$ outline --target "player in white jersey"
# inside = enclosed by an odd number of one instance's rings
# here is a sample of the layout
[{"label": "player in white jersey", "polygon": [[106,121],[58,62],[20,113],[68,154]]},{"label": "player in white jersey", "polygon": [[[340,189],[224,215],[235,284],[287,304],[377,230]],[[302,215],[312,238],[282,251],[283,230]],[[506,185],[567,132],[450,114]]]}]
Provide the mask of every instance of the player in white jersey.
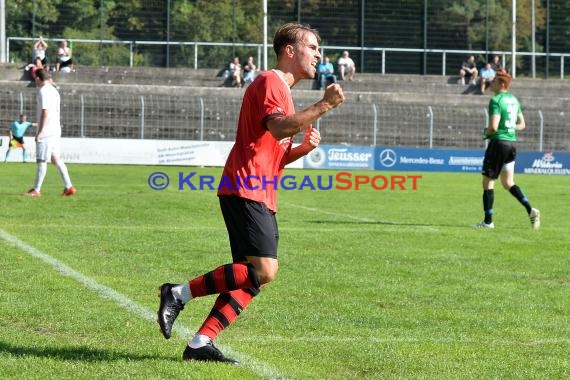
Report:
[{"label": "player in white jersey", "polygon": [[37,169],[34,187],[24,194],[25,195],[36,197],[41,195],[41,187],[47,171],[47,161],[50,160],[56,167],[61,177],[64,184],[63,196],[71,196],[77,192],[70,179],[66,165],[60,157],[60,144],[61,134],[60,111],[60,95],[48,76],[48,72],[42,69],[36,72],[36,84],[38,88],[37,99],[37,110],[38,132],[35,139],[36,143],[36,153]]}]

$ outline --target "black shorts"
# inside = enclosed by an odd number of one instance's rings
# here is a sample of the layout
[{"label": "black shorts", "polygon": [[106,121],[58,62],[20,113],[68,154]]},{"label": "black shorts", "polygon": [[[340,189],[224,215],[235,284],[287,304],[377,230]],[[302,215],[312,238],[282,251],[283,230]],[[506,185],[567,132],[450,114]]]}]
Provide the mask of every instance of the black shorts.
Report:
[{"label": "black shorts", "polygon": [[72,66],[73,62],[72,59],[68,59],[67,61],[60,61],[60,65],[59,67],[61,68],[69,66]]},{"label": "black shorts", "polygon": [[23,136],[21,137],[12,136],[14,137],[12,139],[23,145],[24,144],[24,140]]},{"label": "black shorts", "polygon": [[497,179],[504,165],[515,161],[516,155],[516,148],[514,142],[498,140],[490,140],[486,150],[483,163],[482,174],[492,179]]},{"label": "black shorts", "polygon": [[229,236],[231,251],[234,262],[242,262],[247,260],[245,256],[251,256],[277,258],[277,248],[279,236],[275,213],[269,210],[264,203],[258,202],[235,196],[219,196],[219,200],[221,209]]}]

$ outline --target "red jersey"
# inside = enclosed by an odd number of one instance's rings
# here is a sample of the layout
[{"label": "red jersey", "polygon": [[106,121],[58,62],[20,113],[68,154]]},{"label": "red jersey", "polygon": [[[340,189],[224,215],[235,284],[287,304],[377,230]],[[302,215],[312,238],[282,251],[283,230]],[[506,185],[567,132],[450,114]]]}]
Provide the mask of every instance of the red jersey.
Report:
[{"label": "red jersey", "polygon": [[236,140],[230,152],[225,165],[218,190],[218,195],[233,195],[263,203],[273,212],[277,212],[276,193],[285,164],[285,158],[291,149],[293,137],[286,138],[280,141],[276,140],[266,127],[267,120],[274,116],[285,116],[294,114],[294,107],[289,86],[275,71],[271,70],[260,74],[249,86],[245,92],[240,112],[237,129]]}]

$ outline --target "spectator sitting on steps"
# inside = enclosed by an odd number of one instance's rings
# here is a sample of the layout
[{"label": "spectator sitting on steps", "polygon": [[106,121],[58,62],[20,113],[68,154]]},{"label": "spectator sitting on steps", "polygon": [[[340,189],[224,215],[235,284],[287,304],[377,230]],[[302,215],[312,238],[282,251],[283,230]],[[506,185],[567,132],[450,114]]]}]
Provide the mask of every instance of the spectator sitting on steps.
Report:
[{"label": "spectator sitting on steps", "polygon": [[469,55],[463,63],[459,72],[460,80],[459,78],[458,84],[462,85],[466,85],[466,79],[469,80],[469,84],[475,85],[477,83],[478,71],[476,65],[475,58],[473,55]]},{"label": "spectator sitting on steps", "polygon": [[481,94],[484,94],[486,89],[490,85],[496,74],[494,69],[491,67],[491,63],[486,63],[485,67],[481,70],[480,88]]},{"label": "spectator sitting on steps", "polygon": [[499,55],[495,55],[492,60],[491,64],[491,68],[496,72],[497,72],[502,69],[501,59]]},{"label": "spectator sitting on steps", "polygon": [[254,61],[253,56],[249,56],[247,62],[244,66],[243,68],[244,74],[244,79],[245,83],[252,83],[259,71],[259,70],[255,64]]},{"label": "spectator sitting on steps", "polygon": [[47,53],[48,44],[44,40],[42,36],[39,37],[35,42],[33,46],[32,58],[32,62],[36,62],[37,57],[41,60],[42,67],[48,71],[49,71],[49,64],[48,60]]},{"label": "spectator sitting on steps", "polygon": [[26,66],[25,66],[24,70],[28,72],[29,72],[30,79],[35,82],[36,76],[36,71],[44,68],[42,62],[41,58],[37,57],[36,56],[34,63],[31,63]]},{"label": "spectator sitting on steps", "polygon": [[75,71],[73,61],[71,57],[71,49],[68,45],[68,42],[65,40],[61,42],[61,43],[57,50],[56,71],[65,72],[70,72]]},{"label": "spectator sitting on steps", "polygon": [[325,89],[328,85],[337,82],[336,76],[334,74],[334,67],[330,61],[329,57],[325,56],[324,58],[318,66],[317,70],[316,79],[318,80],[319,84],[321,90]]},{"label": "spectator sitting on steps", "polygon": [[349,57],[349,52],[344,50],[342,57],[339,58],[338,62],[338,66],[339,70],[340,80],[344,80],[348,79],[351,82],[354,78],[355,70],[356,70],[354,61]]},{"label": "spectator sitting on steps", "polygon": [[230,77],[232,81],[232,87],[237,87],[241,88],[242,86],[242,69],[241,65],[239,61],[239,57],[234,57],[233,61],[229,64]]}]

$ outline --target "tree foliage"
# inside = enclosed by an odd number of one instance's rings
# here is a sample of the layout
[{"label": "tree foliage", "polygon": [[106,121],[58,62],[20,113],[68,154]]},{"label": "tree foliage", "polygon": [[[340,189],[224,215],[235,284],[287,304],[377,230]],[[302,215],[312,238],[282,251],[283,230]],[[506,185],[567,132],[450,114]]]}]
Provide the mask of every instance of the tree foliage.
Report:
[{"label": "tree foliage", "polygon": [[[190,44],[170,47],[145,45],[144,41],[231,42],[232,48],[217,46],[199,49],[198,58],[201,66],[217,67],[228,62],[234,54],[243,59],[249,55],[257,55],[257,50],[242,44],[263,42],[262,11],[262,0],[72,0],[6,0],[6,29],[8,37],[36,37],[104,40],[135,41],[135,65],[164,66],[168,61],[171,66],[190,66],[194,59],[194,46]],[[272,35],[281,23],[292,21],[307,23],[321,31],[324,45],[423,48],[426,39],[429,48],[438,49],[509,51],[511,43],[511,0],[380,0],[376,1],[342,0],[268,0],[269,16],[268,35]],[[130,56],[129,45],[118,43],[112,46],[76,42],[73,53],[82,65],[126,65]],[[564,2],[552,2],[550,43],[560,52],[570,52],[570,4]],[[529,51],[531,44],[531,0],[517,0],[517,48]],[[537,50],[546,50],[546,0],[535,0],[535,18]],[[26,62],[31,52],[31,43],[14,43],[10,47],[10,54]],[[424,35],[424,8],[427,4],[427,39]],[[364,38],[361,32],[361,22],[365,24]],[[55,49],[55,43],[49,47]]]},{"label": "tree foliage", "polygon": [[[434,16],[431,21],[443,28],[455,30],[457,36],[461,36],[464,41],[456,41],[459,46],[465,46],[465,44],[470,48],[480,50],[511,50],[511,36],[512,0],[488,0],[484,1],[478,0],[445,0],[438,2],[438,9],[434,9]],[[531,0],[518,0],[517,5],[517,35],[518,47],[522,49],[531,36]],[[536,27],[539,31],[545,27],[545,15],[543,3],[536,0],[535,23]]]}]

